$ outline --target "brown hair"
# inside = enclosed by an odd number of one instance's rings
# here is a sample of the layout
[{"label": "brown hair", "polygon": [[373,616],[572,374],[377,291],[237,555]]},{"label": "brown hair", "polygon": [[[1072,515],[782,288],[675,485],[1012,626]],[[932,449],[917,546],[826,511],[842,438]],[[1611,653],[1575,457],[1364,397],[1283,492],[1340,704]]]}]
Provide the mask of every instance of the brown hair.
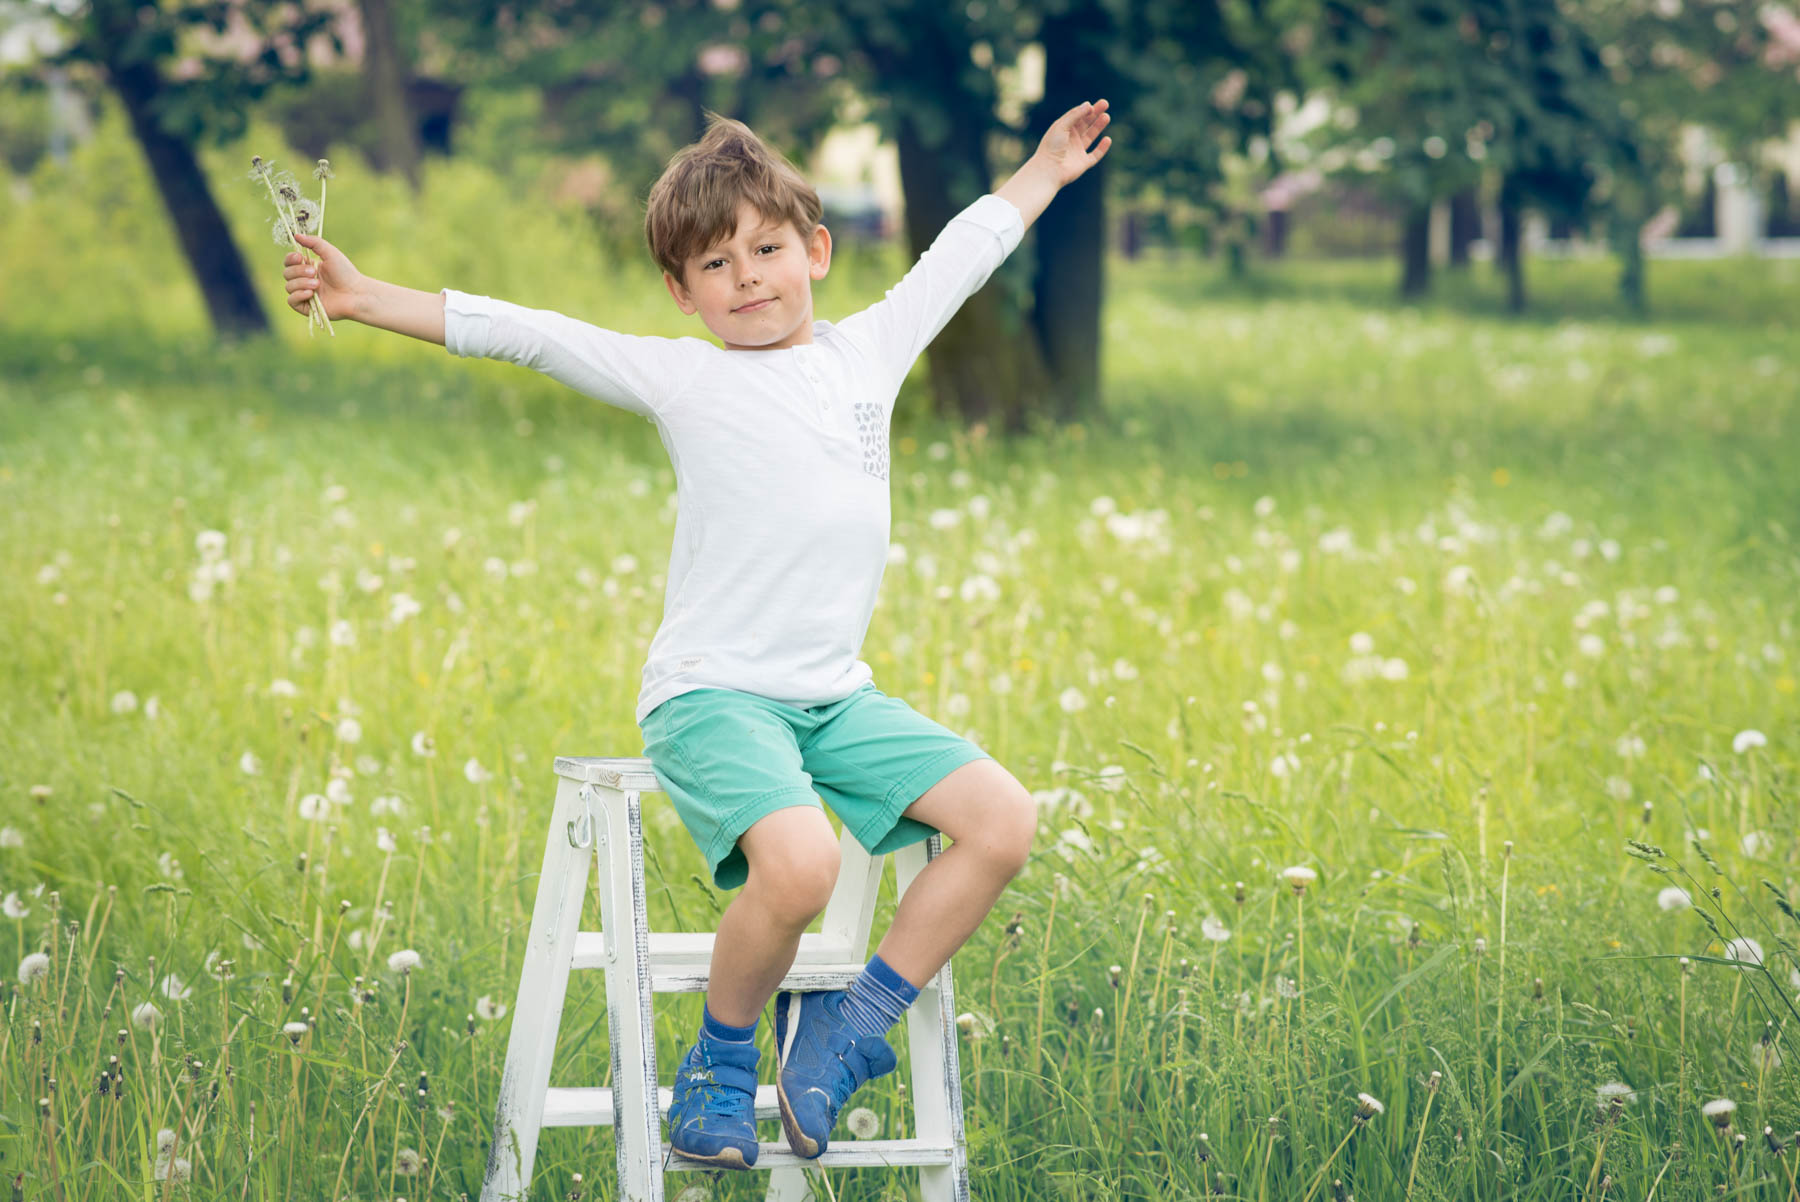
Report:
[{"label": "brown hair", "polygon": [[802,238],[808,240],[823,218],[823,208],[817,192],[789,162],[743,123],[706,110],[708,126],[701,139],[676,153],[649,192],[644,230],[656,264],[686,286],[684,269],[691,257],[736,233],[738,202],[748,200],[767,220],[791,222]]}]

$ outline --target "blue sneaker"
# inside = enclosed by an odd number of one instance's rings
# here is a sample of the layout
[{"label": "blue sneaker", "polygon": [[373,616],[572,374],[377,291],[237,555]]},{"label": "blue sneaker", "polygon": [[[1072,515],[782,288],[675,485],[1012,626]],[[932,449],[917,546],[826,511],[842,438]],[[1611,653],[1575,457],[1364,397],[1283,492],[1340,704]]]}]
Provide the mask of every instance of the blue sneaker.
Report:
[{"label": "blue sneaker", "polygon": [[778,993],[775,1012],[775,1044],[779,1066],[777,1090],[783,1128],[793,1153],[805,1159],[818,1158],[825,1150],[841,1109],[858,1086],[895,1070],[897,1060],[884,1037],[860,1035],[839,1014],[846,990]]},{"label": "blue sneaker", "polygon": [[667,1113],[672,1151],[690,1159],[726,1168],[749,1169],[759,1156],[754,1109],[759,1051],[753,1043],[732,1043],[701,1038],[689,1052],[677,1072],[672,1101]]}]

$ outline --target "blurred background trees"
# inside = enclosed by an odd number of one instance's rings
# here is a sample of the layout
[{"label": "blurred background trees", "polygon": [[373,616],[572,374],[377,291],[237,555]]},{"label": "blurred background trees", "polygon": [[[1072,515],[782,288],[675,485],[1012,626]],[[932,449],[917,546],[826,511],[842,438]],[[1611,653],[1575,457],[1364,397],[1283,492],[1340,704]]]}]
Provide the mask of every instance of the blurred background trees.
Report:
[{"label": "blurred background trees", "polygon": [[1019,430],[1035,417],[1071,422],[1100,408],[1100,332],[1107,253],[1215,256],[1237,277],[1286,254],[1393,254],[1401,296],[1427,295],[1438,272],[1488,260],[1514,310],[1527,305],[1526,253],[1611,248],[1627,299],[1647,303],[1646,243],[1747,247],[1799,232],[1788,185],[1800,20],[1787,4],[1747,0],[982,0],[921,6],[862,0],[821,7],[792,0],[681,0],[611,7],[427,0],[214,1],[0,0],[0,153],[20,179],[49,158],[103,95],[124,108],[220,335],[256,334],[267,327],[194,152],[235,138],[252,112],[273,119],[308,157],[350,147],[417,189],[430,156],[477,156],[501,173],[554,173],[590,214],[595,237],[617,255],[641,255],[642,197],[670,155],[701,133],[708,109],[744,120],[806,170],[835,130],[867,125],[897,167],[898,196],[877,197],[867,185],[827,190],[828,219],[841,240],[902,234],[908,256],[921,252],[952,215],[1015,170],[1053,118],[1081,100],[1108,96],[1121,134],[1106,162],[1059,197],[1019,252],[939,337],[928,358],[938,410]]}]

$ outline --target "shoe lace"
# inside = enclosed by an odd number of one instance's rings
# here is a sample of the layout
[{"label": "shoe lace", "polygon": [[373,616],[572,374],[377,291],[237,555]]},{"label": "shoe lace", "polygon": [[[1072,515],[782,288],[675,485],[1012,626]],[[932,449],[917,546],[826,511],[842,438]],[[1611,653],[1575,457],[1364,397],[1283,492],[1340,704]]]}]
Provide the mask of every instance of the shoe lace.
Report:
[{"label": "shoe lace", "polygon": [[695,1067],[683,1071],[682,1078],[689,1085],[688,1104],[683,1110],[692,1114],[696,1103],[701,1111],[716,1109],[726,1100],[729,1087],[718,1081],[712,1069]]}]

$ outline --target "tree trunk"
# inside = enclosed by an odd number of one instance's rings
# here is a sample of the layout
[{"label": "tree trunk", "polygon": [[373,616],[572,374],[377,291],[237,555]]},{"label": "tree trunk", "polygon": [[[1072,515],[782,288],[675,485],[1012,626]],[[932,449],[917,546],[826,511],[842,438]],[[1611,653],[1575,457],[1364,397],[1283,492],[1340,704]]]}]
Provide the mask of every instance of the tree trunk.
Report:
[{"label": "tree trunk", "polygon": [[1497,262],[1506,275],[1508,294],[1508,307],[1511,312],[1518,313],[1524,310],[1526,302],[1523,268],[1522,233],[1523,200],[1522,189],[1515,177],[1509,175],[1503,179],[1499,199],[1500,226]]},{"label": "tree trunk", "polygon": [[1418,299],[1429,290],[1431,275],[1430,250],[1430,225],[1431,209],[1428,203],[1413,206],[1403,219],[1401,246],[1403,268],[1400,284],[1400,295],[1406,299]]},{"label": "tree trunk", "polygon": [[1271,259],[1278,259],[1285,256],[1289,226],[1289,212],[1285,210],[1271,210],[1267,215],[1265,246],[1265,254]]},{"label": "tree trunk", "polygon": [[[934,410],[939,416],[959,418],[966,423],[983,422],[1004,433],[1015,434],[1027,431],[1027,414],[1047,392],[1048,374],[1035,338],[1020,336],[1030,329],[1023,314],[1005,304],[1002,293],[991,281],[964,303],[928,348],[928,366],[934,394]],[[924,144],[911,118],[902,116],[896,137],[905,209],[905,222],[913,258],[923,253],[963,207],[951,186],[958,137],[949,147],[931,148]]]},{"label": "tree trunk", "polygon": [[406,95],[407,66],[400,51],[389,0],[359,0],[365,40],[364,63],[370,106],[378,128],[382,168],[402,173],[413,192],[418,192],[421,153],[417,128]]},{"label": "tree trunk", "polygon": [[[1033,256],[1033,320],[1050,378],[1052,414],[1059,423],[1086,419],[1100,409],[1101,306],[1104,282],[1105,223],[1104,182],[1108,167],[1104,161],[1061,190],[1038,220]],[[1043,95],[1032,108],[1025,144],[1029,147],[1054,120],[1078,104],[1108,94],[1110,78],[1100,51],[1112,31],[1112,22],[1101,5],[1077,4],[1064,13],[1046,16],[1040,34],[1045,56]]]},{"label": "tree trunk", "polygon": [[150,166],[160,194],[208,308],[217,335],[228,340],[268,333],[269,323],[223,216],[216,203],[190,145],[162,130],[152,110],[163,85],[152,62],[124,63],[108,62],[107,71]]},{"label": "tree trunk", "polygon": [[1466,268],[1470,261],[1470,246],[1481,234],[1481,217],[1477,189],[1470,187],[1454,194],[1451,199],[1449,265],[1453,269]]}]

